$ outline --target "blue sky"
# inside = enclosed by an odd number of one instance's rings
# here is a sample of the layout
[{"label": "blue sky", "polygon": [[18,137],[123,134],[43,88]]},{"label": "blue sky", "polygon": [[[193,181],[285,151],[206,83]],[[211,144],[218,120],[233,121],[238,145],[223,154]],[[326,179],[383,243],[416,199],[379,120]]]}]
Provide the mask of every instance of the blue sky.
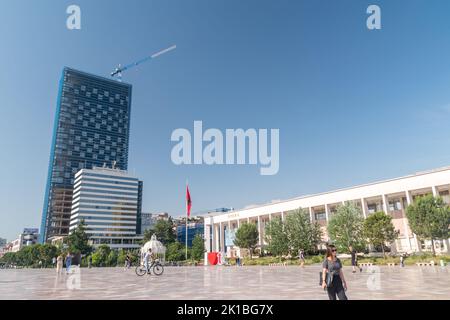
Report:
[{"label": "blue sky", "polygon": [[[13,238],[25,227],[38,227],[41,217],[59,78],[64,65],[107,77],[118,63],[130,63],[169,45],[177,44],[177,50],[125,73],[124,80],[134,85],[129,160],[129,169],[144,180],[144,210],[152,212],[166,211],[174,215],[182,215],[184,210],[184,183],[189,178],[194,212],[220,207],[240,207],[399,176],[450,164],[450,25],[448,1],[321,1],[201,0],[115,1],[105,0],[44,1],[1,0],[0,21],[0,135],[0,178],[0,237]],[[179,128],[192,129],[194,120],[202,120],[205,128],[280,128],[280,172],[274,176],[260,176],[258,166],[174,166],[170,159],[172,130]],[[66,7],[77,3],[82,9],[82,31],[69,31],[66,27]],[[379,4],[382,10],[382,30],[370,31],[366,28],[366,9],[369,4]]]}]

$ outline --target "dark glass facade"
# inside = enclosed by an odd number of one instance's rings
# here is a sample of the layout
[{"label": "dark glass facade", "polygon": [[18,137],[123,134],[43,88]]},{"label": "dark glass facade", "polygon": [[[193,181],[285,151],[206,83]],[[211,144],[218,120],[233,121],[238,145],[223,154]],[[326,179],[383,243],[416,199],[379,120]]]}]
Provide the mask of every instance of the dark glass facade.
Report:
[{"label": "dark glass facade", "polygon": [[70,221],[74,178],[75,173],[82,168],[91,169],[95,166],[112,165],[121,170],[127,170],[132,86],[127,84],[79,71],[66,67],[63,71],[60,83],[51,149],[41,226],[40,241],[44,242],[55,236],[63,236],[68,234]]},{"label": "dark glass facade", "polygon": [[[204,224],[202,223],[190,223],[192,224],[188,224],[188,236],[187,240],[188,244],[188,247],[191,247],[194,239],[197,234],[199,234],[203,239],[204,235]],[[184,246],[186,243],[186,226],[184,225],[179,225],[181,226],[177,226],[177,241],[183,244]]]},{"label": "dark glass facade", "polygon": [[137,211],[136,230],[136,234],[142,234],[142,207],[143,187],[143,181],[139,181],[138,184],[138,204]]}]

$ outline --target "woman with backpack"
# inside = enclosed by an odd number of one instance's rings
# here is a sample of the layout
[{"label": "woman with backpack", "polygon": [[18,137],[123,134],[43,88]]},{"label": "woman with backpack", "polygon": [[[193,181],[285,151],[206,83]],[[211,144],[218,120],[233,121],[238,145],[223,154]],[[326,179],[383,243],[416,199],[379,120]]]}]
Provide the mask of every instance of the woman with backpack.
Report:
[{"label": "woman with backpack", "polygon": [[337,257],[337,251],[335,245],[329,245],[327,248],[326,257],[323,263],[322,278],[322,287],[327,289],[328,295],[330,300],[336,300],[336,296],[340,300],[347,300],[347,297],[345,293],[347,289],[347,285],[345,279],[342,269],[342,265],[341,261]]}]

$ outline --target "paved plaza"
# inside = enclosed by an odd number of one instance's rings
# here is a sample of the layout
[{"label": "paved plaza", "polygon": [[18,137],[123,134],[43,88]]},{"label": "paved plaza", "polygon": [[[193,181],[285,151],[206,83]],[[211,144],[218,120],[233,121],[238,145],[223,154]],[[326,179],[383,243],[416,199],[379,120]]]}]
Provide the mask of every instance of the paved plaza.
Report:
[{"label": "paved plaza", "polygon": [[[40,269],[0,270],[0,299],[156,299],[239,299],[305,299],[318,300],[327,299],[327,294],[318,286],[318,275],[321,268],[319,264],[302,268],[296,266],[284,267],[253,266],[235,267],[166,267],[163,275],[159,277],[153,275],[138,277],[132,268],[126,271],[121,268],[105,268],[81,269],[79,274],[57,276],[54,269]],[[347,293],[350,299],[431,299],[435,300],[450,299],[450,268],[413,266],[404,268],[394,267],[381,267],[352,274],[350,268],[346,267],[344,269],[349,289]]]}]

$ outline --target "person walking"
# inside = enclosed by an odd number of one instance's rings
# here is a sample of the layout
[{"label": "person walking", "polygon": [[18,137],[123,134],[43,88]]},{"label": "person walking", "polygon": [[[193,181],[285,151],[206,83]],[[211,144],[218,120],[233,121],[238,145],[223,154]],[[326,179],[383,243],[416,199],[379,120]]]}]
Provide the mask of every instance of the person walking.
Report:
[{"label": "person walking", "polygon": [[125,270],[130,268],[131,266],[131,258],[129,254],[129,253],[126,254],[125,263]]},{"label": "person walking", "polygon": [[357,252],[350,244],[349,249],[351,255],[352,273],[356,273],[356,269],[358,268],[360,272],[362,272],[362,268],[358,267],[358,263],[357,258],[358,260],[357,253]]},{"label": "person walking", "polygon": [[56,256],[55,258],[54,256],[52,259],[52,263],[53,269],[55,267],[57,260]]},{"label": "person walking", "polygon": [[70,272],[70,270],[72,262],[72,256],[70,252],[68,252],[66,256],[65,262],[66,266],[66,274],[69,274]]},{"label": "person walking", "polygon": [[56,271],[58,275],[62,272],[63,264],[63,256],[61,253],[56,259]]},{"label": "person walking", "polygon": [[345,291],[347,291],[347,286],[344,275],[342,269],[342,264],[339,258],[337,258],[337,248],[333,245],[329,245],[327,248],[326,257],[323,263],[322,278],[322,288],[326,288],[330,300],[337,300],[336,297],[340,300],[348,300]]},{"label": "person walking", "polygon": [[89,255],[87,259],[88,265],[89,270],[92,266],[92,255]]},{"label": "person walking", "polygon": [[400,266],[403,267],[405,266],[405,260],[407,256],[407,253],[406,252],[404,253],[400,256]]},{"label": "person walking", "polygon": [[303,249],[299,249],[299,255],[298,255],[301,268],[302,267],[304,267],[305,261],[305,256],[304,251]]}]

